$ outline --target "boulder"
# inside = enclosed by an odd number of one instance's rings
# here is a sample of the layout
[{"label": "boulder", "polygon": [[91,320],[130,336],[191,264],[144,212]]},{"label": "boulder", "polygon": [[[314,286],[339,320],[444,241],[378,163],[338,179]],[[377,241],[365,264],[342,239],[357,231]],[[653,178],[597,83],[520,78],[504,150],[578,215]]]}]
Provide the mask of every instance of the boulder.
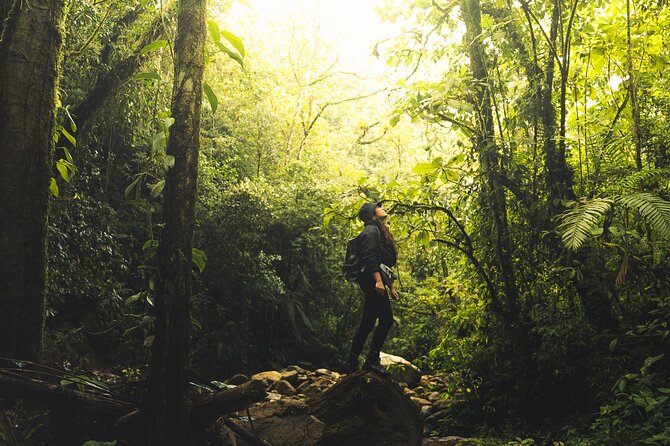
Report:
[{"label": "boulder", "polygon": [[281,373],[274,371],[266,371],[255,374],[251,376],[251,380],[256,381],[262,381],[266,387],[267,387],[282,379]]},{"label": "boulder", "polygon": [[275,384],[274,388],[275,392],[285,396],[291,396],[295,394],[297,390],[293,387],[291,383],[285,380],[280,380]]},{"label": "boulder", "polygon": [[[273,402],[265,402],[252,406],[249,410],[253,421],[256,434],[262,439],[274,446],[316,446],[323,433],[325,426],[322,422],[310,414],[309,408],[304,402],[290,399],[283,399]],[[235,420],[237,424],[244,428],[249,429],[248,424],[240,420]]]},{"label": "boulder", "polygon": [[380,363],[390,372],[393,379],[399,382],[406,383],[411,388],[415,387],[420,383],[422,375],[420,369],[402,357],[388,354],[381,351],[380,356]]},{"label": "boulder", "polygon": [[299,373],[295,370],[286,370],[281,372],[282,380],[288,381],[290,383],[295,386],[298,382],[299,377]]},{"label": "boulder", "polygon": [[325,392],[317,395],[307,401],[314,415],[326,424],[319,446],[420,446],[422,441],[422,417],[419,409],[395,382],[387,378],[361,371],[348,375]]}]

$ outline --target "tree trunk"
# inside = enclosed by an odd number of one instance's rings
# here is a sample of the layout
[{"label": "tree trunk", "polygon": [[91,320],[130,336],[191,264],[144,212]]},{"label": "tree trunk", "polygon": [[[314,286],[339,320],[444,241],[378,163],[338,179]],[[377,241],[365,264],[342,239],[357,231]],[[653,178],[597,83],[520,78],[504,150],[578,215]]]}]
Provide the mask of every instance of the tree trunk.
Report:
[{"label": "tree trunk", "polygon": [[50,162],[53,145],[54,110],[61,49],[64,37],[65,0],[33,0],[29,2],[17,0],[10,11],[0,44],[0,296],[0,356],[38,360],[41,348],[45,308],[46,234],[51,168]]},{"label": "tree trunk", "polygon": [[175,158],[174,166],[168,171],[165,184],[164,210],[165,226],[161,235],[158,256],[158,275],[156,287],[156,327],[148,389],[148,405],[150,416],[148,429],[150,445],[173,446],[186,446],[191,444],[186,389],[190,346],[189,339],[192,260],[192,242],[194,225],[199,143],[199,135],[206,34],[206,0],[180,0],[179,5],[177,35],[175,45],[175,60],[172,114],[175,122],[170,131],[167,148],[167,153]]},{"label": "tree trunk", "polygon": [[516,303],[518,299],[518,291],[512,257],[512,243],[508,225],[504,190],[500,179],[502,170],[501,159],[495,140],[493,113],[489,88],[489,82],[484,49],[480,39],[482,34],[480,4],[478,0],[462,0],[461,10],[466,27],[465,41],[468,46],[475,93],[474,104],[478,119],[478,130],[474,143],[479,154],[481,179],[480,204],[483,219],[482,224],[487,234],[488,242],[496,255],[496,261],[503,284],[507,317],[516,318]]},{"label": "tree trunk", "polygon": [[642,144],[640,118],[640,113],[638,97],[638,88],[634,70],[633,63],[630,15],[630,0],[627,0],[626,5],[627,40],[627,56],[628,86],[629,94],[631,101],[631,109],[633,132],[635,147],[635,156],[636,168],[638,171],[642,170]]},{"label": "tree trunk", "polygon": [[[560,213],[564,208],[559,201],[564,199],[575,200],[575,195],[573,189],[573,172],[567,164],[565,156],[565,91],[567,84],[567,73],[562,73],[560,102],[561,112],[561,120],[560,130],[557,135],[556,122],[556,112],[553,100],[553,93],[555,65],[558,55],[556,43],[559,28],[561,21],[561,0],[554,0],[549,38],[550,51],[547,60],[546,76],[542,100],[542,120],[544,132],[544,148],[547,173],[547,181],[549,208],[553,210],[550,214]],[[558,136],[559,144],[555,143]]]}]

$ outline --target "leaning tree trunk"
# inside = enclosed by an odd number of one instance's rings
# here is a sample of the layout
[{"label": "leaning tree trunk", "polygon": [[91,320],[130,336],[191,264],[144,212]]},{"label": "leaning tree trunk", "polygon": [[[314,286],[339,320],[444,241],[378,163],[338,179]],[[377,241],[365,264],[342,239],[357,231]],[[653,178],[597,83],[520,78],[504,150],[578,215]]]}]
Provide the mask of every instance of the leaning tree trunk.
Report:
[{"label": "leaning tree trunk", "polygon": [[466,28],[466,43],[468,47],[475,91],[474,105],[478,115],[478,131],[474,141],[480,160],[480,173],[482,180],[480,196],[480,205],[483,217],[483,223],[490,244],[496,255],[496,261],[503,284],[505,296],[506,317],[515,319],[518,293],[512,256],[512,243],[507,218],[505,195],[501,180],[501,160],[495,140],[493,113],[489,88],[489,82],[484,49],[481,40],[482,31],[480,5],[479,0],[462,0],[461,9]]},{"label": "leaning tree trunk", "polygon": [[175,45],[175,60],[172,115],[175,121],[168,140],[167,153],[175,158],[174,166],[168,171],[165,186],[164,208],[165,226],[161,235],[158,256],[159,268],[155,300],[156,304],[155,337],[149,375],[148,396],[149,419],[148,423],[149,445],[182,446],[191,445],[186,390],[190,346],[189,341],[192,260],[192,242],[194,226],[199,144],[199,134],[206,34],[206,0],[180,0],[179,5],[177,35]]},{"label": "leaning tree trunk", "polygon": [[50,158],[53,146],[54,110],[61,49],[64,37],[65,0],[15,0],[5,22],[0,50],[0,356],[37,360],[41,350],[45,308],[46,235],[50,175]]}]

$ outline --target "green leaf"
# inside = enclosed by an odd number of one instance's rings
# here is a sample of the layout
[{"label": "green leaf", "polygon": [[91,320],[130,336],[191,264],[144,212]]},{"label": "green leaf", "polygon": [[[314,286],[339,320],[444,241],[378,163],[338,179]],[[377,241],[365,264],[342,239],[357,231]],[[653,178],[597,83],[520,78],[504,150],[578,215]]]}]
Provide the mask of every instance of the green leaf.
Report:
[{"label": "green leaf", "polygon": [[593,232],[599,224],[600,220],[612,207],[613,200],[608,198],[597,198],[580,203],[572,209],[563,213],[559,218],[560,223],[557,227],[557,231],[561,234],[562,240],[564,244],[568,249],[576,251],[583,245],[586,240],[592,236]]},{"label": "green leaf", "polygon": [[231,32],[222,29],[221,34],[228,42],[230,42],[242,57],[245,57],[245,49],[242,40]]},{"label": "green leaf", "polygon": [[54,197],[59,197],[59,189],[55,178],[53,177],[52,176],[50,183],[49,188],[51,192]]},{"label": "green leaf", "polygon": [[62,149],[64,153],[67,161],[72,164],[74,163],[73,160],[73,159],[68,149],[64,147],[60,147],[61,151]]},{"label": "green leaf", "polygon": [[162,80],[162,78],[160,74],[156,72],[142,72],[135,74],[133,78],[137,80]]},{"label": "green leaf", "polygon": [[191,316],[191,324],[197,328],[198,330],[202,330],[203,327],[202,326],[200,322],[192,315]]},{"label": "green leaf", "polygon": [[128,199],[130,194],[135,187],[136,187],[139,182],[144,176],[144,174],[139,174],[126,188],[124,191],[124,196],[127,200]]},{"label": "green leaf", "polygon": [[441,167],[434,162],[430,163],[419,163],[415,165],[412,169],[412,171],[418,174],[422,175],[426,175],[435,173]]},{"label": "green leaf", "polygon": [[206,265],[207,258],[206,254],[202,251],[196,248],[192,248],[192,260],[198,269],[201,274],[204,270]]},{"label": "green leaf", "polygon": [[148,348],[152,346],[154,341],[154,336],[152,335],[145,338],[143,346]]},{"label": "green leaf", "polygon": [[69,170],[64,161],[64,160],[61,159],[56,163],[56,167],[59,172],[61,176],[66,182],[70,182],[70,179]]},{"label": "green leaf", "polygon": [[174,167],[175,161],[175,160],[174,156],[170,155],[166,155],[163,162],[165,166],[165,167],[170,168]]},{"label": "green leaf", "polygon": [[618,202],[625,207],[638,212],[643,219],[651,226],[652,230],[658,234],[663,238],[670,239],[670,202],[656,195],[645,192],[642,192],[619,197]]},{"label": "green leaf", "polygon": [[216,44],[220,43],[221,37],[220,30],[218,24],[214,21],[209,19],[208,23],[208,27],[212,41]]},{"label": "green leaf", "polygon": [[162,192],[164,188],[165,184],[165,180],[160,180],[154,184],[150,186],[151,196],[155,198],[159,196]]},{"label": "green leaf", "polygon": [[77,130],[77,126],[69,111],[66,106],[64,109],[69,119],[71,124],[71,128],[72,132],[76,132]]},{"label": "green leaf", "polygon": [[166,40],[157,40],[142,48],[140,52],[143,55],[166,46],[169,42]]},{"label": "green leaf", "polygon": [[244,63],[242,57],[236,52],[232,50],[227,47],[221,42],[217,42],[217,46],[221,51],[225,53],[232,59],[238,62],[243,69],[244,67]]},{"label": "green leaf", "polygon": [[212,113],[215,113],[218,107],[218,99],[216,95],[213,91],[209,84],[205,83],[203,85],[203,89],[206,95],[212,110]]}]

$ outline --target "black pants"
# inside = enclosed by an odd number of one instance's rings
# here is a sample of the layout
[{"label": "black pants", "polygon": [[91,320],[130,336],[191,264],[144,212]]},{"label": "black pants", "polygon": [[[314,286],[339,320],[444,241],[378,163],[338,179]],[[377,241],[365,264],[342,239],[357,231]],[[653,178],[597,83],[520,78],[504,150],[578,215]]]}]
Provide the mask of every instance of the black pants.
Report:
[{"label": "black pants", "polygon": [[351,355],[357,357],[362,352],[363,346],[369,334],[375,326],[375,322],[379,319],[379,322],[373,336],[370,347],[370,352],[379,352],[384,342],[393,323],[393,315],[389,296],[386,289],[382,295],[375,290],[375,278],[370,274],[364,274],[359,280],[359,284],[364,296],[364,305],[362,319],[353,340],[351,350]]}]

